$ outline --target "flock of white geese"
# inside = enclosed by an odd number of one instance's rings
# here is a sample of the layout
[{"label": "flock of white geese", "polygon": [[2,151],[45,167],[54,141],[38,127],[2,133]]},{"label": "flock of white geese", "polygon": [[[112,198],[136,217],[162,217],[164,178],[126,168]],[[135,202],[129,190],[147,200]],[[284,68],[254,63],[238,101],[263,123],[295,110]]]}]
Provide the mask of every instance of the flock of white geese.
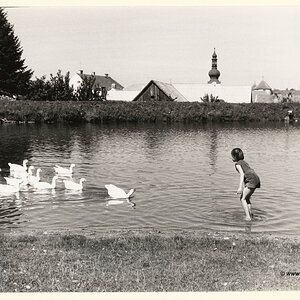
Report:
[{"label": "flock of white geese", "polygon": [[[10,173],[10,177],[4,177],[6,184],[0,184],[0,195],[6,195],[19,192],[21,187],[27,185],[31,186],[35,189],[39,190],[56,189],[56,181],[60,176],[67,177],[65,176],[72,177],[73,171],[75,164],[71,164],[69,168],[62,167],[57,164],[54,168],[55,174],[53,178],[51,183],[45,182],[40,181],[40,172],[42,172],[41,168],[37,168],[35,175],[33,174],[34,166],[27,167],[28,159],[23,160],[23,165],[8,163]],[[104,186],[107,190],[110,197],[114,199],[128,199],[132,196],[136,189],[132,189],[127,193],[122,189],[112,184],[109,184]],[[83,182],[85,181],[85,177],[80,179],[79,183],[74,182],[71,178],[69,179],[64,179],[63,181],[64,185],[67,190],[81,191],[83,188]]]}]

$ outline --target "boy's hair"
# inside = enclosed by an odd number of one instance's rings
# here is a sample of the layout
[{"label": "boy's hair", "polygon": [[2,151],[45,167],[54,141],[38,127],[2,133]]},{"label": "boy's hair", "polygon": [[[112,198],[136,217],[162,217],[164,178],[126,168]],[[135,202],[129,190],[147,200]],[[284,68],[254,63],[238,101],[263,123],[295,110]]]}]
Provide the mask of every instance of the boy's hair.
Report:
[{"label": "boy's hair", "polygon": [[234,148],[231,152],[231,154],[234,159],[235,162],[236,160],[236,162],[240,160],[243,160],[244,159],[244,155],[242,150],[239,148]]}]

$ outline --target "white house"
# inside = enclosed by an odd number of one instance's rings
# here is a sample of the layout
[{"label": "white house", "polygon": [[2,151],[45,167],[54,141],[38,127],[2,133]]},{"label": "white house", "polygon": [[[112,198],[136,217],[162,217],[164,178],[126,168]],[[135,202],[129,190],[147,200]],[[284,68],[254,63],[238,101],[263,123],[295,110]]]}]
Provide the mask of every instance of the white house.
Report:
[{"label": "white house", "polygon": [[100,75],[96,75],[95,72],[92,74],[87,74],[83,73],[83,70],[80,70],[79,73],[74,74],[70,79],[69,85],[73,87],[74,90],[78,89],[82,82],[84,77],[89,78],[93,76],[95,77],[95,81],[93,87],[93,89],[97,88],[102,89],[106,88],[106,91],[108,91],[113,87],[118,90],[122,90],[123,86],[116,81],[107,74],[103,75],[105,76]]}]

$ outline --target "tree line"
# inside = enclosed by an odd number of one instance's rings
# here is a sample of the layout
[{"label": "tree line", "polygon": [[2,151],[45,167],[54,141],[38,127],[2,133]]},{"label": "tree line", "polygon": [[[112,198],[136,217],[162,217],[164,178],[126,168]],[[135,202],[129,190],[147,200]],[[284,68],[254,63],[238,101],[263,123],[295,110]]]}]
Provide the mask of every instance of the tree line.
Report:
[{"label": "tree line", "polygon": [[103,100],[101,93],[101,88],[94,88],[95,77],[94,75],[88,76],[84,76],[81,84],[78,89],[74,90],[69,84],[70,80],[70,74],[68,71],[64,76],[60,70],[58,70],[56,75],[50,74],[50,78],[48,80],[45,75],[39,78],[32,79],[33,71],[25,65],[25,59],[22,59],[23,50],[19,40],[15,34],[13,25],[8,22],[6,13],[3,8],[0,8],[0,96],[4,96],[12,98],[27,99],[39,101],[70,101]]},{"label": "tree line", "polygon": [[95,88],[94,85],[95,79],[95,75],[85,76],[82,78],[82,82],[79,87],[75,91],[69,83],[70,81],[70,74],[68,71],[64,76],[61,71],[62,70],[58,70],[56,75],[50,74],[50,79],[48,80],[43,76],[34,80],[30,80],[29,86],[25,97],[31,100],[40,101],[77,101],[100,100],[105,100],[101,93],[101,88]]}]

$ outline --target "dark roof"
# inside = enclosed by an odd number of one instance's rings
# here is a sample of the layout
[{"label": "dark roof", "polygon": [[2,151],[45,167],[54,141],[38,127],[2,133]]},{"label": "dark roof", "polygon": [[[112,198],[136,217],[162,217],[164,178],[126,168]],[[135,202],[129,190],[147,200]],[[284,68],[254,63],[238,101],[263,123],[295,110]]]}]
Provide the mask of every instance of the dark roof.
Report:
[{"label": "dark roof", "polygon": [[109,76],[107,75],[102,76],[100,75],[94,75],[81,73],[77,73],[81,78],[86,77],[88,78],[92,76],[95,76],[95,82],[93,86],[93,87],[97,86],[101,87],[105,87],[108,91],[109,90],[111,89],[113,84],[115,85],[115,89],[122,90],[123,88],[123,86]]},{"label": "dark roof", "polygon": [[184,97],[172,84],[164,83],[159,81],[153,80],[151,80],[139,93],[133,100],[134,101],[135,101],[143,94],[145,90],[147,90],[149,86],[153,83],[171,99],[171,100],[176,101],[187,101]]},{"label": "dark roof", "polygon": [[254,88],[252,89],[254,90],[272,90],[270,86],[263,80]]},{"label": "dark roof", "polygon": [[160,82],[160,81],[153,80],[154,83],[167,95],[173,100],[178,101],[187,101],[185,98],[172,84]]}]

